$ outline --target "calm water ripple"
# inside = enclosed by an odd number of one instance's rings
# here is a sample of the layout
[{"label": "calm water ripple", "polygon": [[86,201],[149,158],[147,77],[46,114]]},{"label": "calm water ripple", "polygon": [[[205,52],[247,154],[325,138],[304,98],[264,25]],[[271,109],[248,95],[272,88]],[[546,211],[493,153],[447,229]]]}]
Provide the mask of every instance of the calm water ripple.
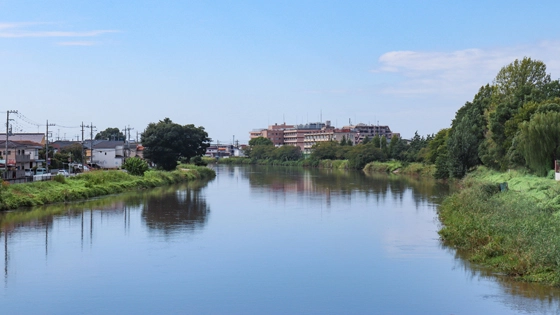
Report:
[{"label": "calm water ripple", "polygon": [[359,172],[349,172],[292,168],[219,166],[217,178],[210,182],[168,187],[107,197],[85,202],[9,212],[0,215],[0,233],[3,281],[0,291],[0,314],[560,314],[560,292],[556,289],[512,281],[465,262],[454,250],[444,247],[439,240],[436,206],[449,191],[446,185],[400,177],[367,176]]}]

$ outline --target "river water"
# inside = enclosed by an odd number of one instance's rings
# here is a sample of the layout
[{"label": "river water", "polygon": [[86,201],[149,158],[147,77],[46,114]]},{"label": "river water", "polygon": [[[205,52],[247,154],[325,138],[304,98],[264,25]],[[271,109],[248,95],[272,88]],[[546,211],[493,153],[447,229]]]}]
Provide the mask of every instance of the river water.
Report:
[{"label": "river water", "polygon": [[[438,237],[437,203],[449,192],[445,185],[403,177],[367,176],[360,172],[350,172],[291,168],[218,166],[216,178],[210,182],[168,187],[101,198],[86,202],[5,213],[0,218],[3,277],[0,293],[0,314],[560,314],[560,291],[535,285],[515,283],[465,262],[455,251],[442,245]],[[39,217],[38,212],[53,214]]]}]

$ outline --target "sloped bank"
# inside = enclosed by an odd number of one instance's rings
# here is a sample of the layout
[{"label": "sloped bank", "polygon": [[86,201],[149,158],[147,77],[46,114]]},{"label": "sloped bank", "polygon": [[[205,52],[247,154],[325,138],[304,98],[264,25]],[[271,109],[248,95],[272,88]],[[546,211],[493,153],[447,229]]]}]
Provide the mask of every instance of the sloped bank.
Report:
[{"label": "sloped bank", "polygon": [[4,210],[62,202],[82,200],[98,196],[120,193],[129,190],[148,188],[215,177],[215,171],[209,168],[190,165],[181,165],[179,170],[169,172],[152,170],[148,171],[142,176],[134,176],[122,171],[95,171],[68,178],[57,176],[57,180],[10,185],[3,184],[0,193],[0,210]]},{"label": "sloped bank", "polygon": [[[513,171],[506,173],[493,172],[481,167],[460,182],[461,188],[455,193],[446,198],[439,208],[438,213],[443,226],[439,232],[444,244],[465,253],[468,261],[489,267],[498,272],[522,281],[538,282],[549,285],[560,286],[560,184],[551,179],[541,178],[521,172]],[[500,190],[499,183],[508,182],[508,191]]]}]

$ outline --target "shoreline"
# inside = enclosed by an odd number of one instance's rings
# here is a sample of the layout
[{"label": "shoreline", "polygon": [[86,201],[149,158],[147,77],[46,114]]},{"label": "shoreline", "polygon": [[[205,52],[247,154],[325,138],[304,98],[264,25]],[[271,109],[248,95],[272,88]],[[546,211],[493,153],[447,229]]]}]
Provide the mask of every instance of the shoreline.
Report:
[{"label": "shoreline", "polygon": [[86,200],[95,197],[120,193],[137,189],[144,189],[203,179],[210,179],[215,177],[215,171],[209,168],[190,165],[180,165],[188,170],[177,170],[169,172],[152,170],[148,171],[142,176],[136,176],[120,171],[94,171],[67,178],[63,177],[57,180],[8,185],[2,184],[0,191],[0,211],[13,210],[24,207],[30,207],[56,203]]}]

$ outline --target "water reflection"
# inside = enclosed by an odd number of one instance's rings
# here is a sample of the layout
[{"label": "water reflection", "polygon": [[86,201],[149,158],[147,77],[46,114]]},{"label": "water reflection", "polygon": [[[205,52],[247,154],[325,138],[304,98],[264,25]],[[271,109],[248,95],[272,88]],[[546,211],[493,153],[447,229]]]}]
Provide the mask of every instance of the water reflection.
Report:
[{"label": "water reflection", "polygon": [[49,253],[49,248],[53,246],[51,235],[56,223],[67,222],[71,227],[80,229],[80,247],[82,251],[85,243],[93,246],[97,228],[103,233],[103,225],[116,220],[124,220],[123,231],[130,231],[131,211],[141,211],[144,224],[151,230],[157,230],[167,234],[177,230],[186,231],[192,231],[202,228],[207,221],[207,214],[211,211],[200,191],[207,185],[206,181],[170,186],[98,198],[90,200],[65,204],[57,204],[4,212],[0,212],[0,238],[3,242],[4,276],[6,283],[10,272],[11,240],[20,241],[21,235],[34,235],[44,239],[44,255],[47,260]]},{"label": "water reflection", "polygon": [[461,269],[472,279],[487,279],[498,283],[502,294],[490,295],[484,296],[485,299],[494,299],[514,310],[530,314],[560,314],[560,290],[556,288],[541,285],[534,283],[515,281],[504,275],[494,272],[486,267],[470,263],[466,258],[466,254],[442,244],[443,249],[454,255],[455,259],[456,267]]},{"label": "water reflection", "polygon": [[[384,202],[389,195],[396,201],[401,203],[410,189],[417,208],[427,202],[438,204],[450,191],[449,185],[429,179],[418,179],[408,176],[404,176],[374,173],[369,175],[361,172],[341,170],[294,168],[286,167],[282,168],[266,166],[262,167],[256,166],[241,174],[249,180],[252,188],[287,194],[292,193],[308,195],[325,196],[328,205],[330,205],[331,194],[335,193],[351,199],[353,193],[359,192],[368,197],[373,197],[379,202]],[[229,171],[233,175],[234,168],[230,166]]]},{"label": "water reflection", "polygon": [[200,193],[200,187],[196,188],[190,188],[168,191],[157,196],[147,199],[142,208],[142,217],[147,227],[151,229],[160,231],[165,234],[169,234],[179,231],[192,231],[203,228],[207,221],[207,216],[210,211],[205,199]]}]

